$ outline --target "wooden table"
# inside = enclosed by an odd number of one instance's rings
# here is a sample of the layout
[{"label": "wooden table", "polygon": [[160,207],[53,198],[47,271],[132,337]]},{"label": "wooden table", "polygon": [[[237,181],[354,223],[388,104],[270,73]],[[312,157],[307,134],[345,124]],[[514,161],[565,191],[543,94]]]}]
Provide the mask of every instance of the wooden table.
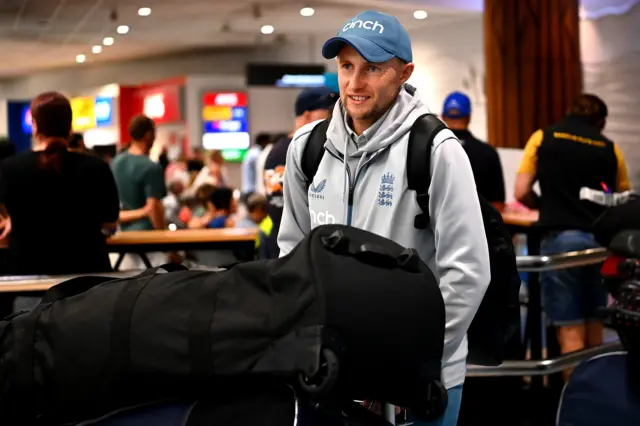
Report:
[{"label": "wooden table", "polygon": [[502,216],[504,221],[507,226],[511,227],[526,228],[530,228],[538,222],[539,216],[539,212],[534,210],[535,211],[526,211],[522,212],[518,211],[506,211],[502,212]]},{"label": "wooden table", "polygon": [[125,254],[138,254],[147,268],[152,266],[145,254],[151,252],[166,252],[186,250],[232,250],[243,260],[253,260],[255,252],[255,243],[258,233],[257,229],[224,228],[222,229],[206,229],[200,230],[192,229],[171,231],[167,230],[136,231],[120,232],[108,239],[109,252],[120,254],[114,269],[117,271]]},{"label": "wooden table", "polygon": [[142,272],[142,271],[129,270],[129,271],[95,274],[67,275],[52,276],[44,275],[22,276],[4,276],[0,277],[0,293],[18,293],[43,292],[60,283],[74,278],[92,275],[111,277],[115,279],[132,277]]}]

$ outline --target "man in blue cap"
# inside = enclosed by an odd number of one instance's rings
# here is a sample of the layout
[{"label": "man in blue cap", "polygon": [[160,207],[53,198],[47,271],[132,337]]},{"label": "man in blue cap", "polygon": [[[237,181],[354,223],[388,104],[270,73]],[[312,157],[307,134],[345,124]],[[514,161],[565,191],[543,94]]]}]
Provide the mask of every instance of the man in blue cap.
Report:
[{"label": "man in blue cap", "polygon": [[448,95],[444,102],[442,114],[443,120],[461,142],[469,158],[473,172],[478,192],[499,211],[504,210],[505,200],[505,188],[503,172],[500,158],[496,149],[487,143],[476,138],[469,130],[469,126],[471,118],[471,100],[466,94],[456,91]]},{"label": "man in blue cap", "polygon": [[323,154],[312,182],[308,182],[301,168],[303,155],[310,133],[319,122],[304,126],[295,133],[287,154],[287,166],[284,178],[284,207],[278,239],[281,256],[286,255],[315,227],[323,224],[340,223],[361,228],[391,239],[406,247],[414,247],[438,279],[446,308],[446,327],[442,368],[442,380],[449,393],[447,412],[434,425],[456,426],[465,376],[468,347],[466,333],[490,282],[490,259],[479,201],[469,160],[459,141],[449,129],[443,129],[434,137],[431,158],[431,180],[429,198],[430,226],[418,232],[411,224],[421,211],[416,202],[415,193],[407,188],[406,158],[411,127],[418,118],[430,112],[407,83],[414,69],[410,36],[396,17],[374,11],[364,11],[341,26],[338,35],[328,40],[323,47],[323,56],[328,59],[337,58],[340,101],[334,109],[327,131]]},{"label": "man in blue cap", "polygon": [[276,141],[266,158],[264,165],[264,177],[268,201],[267,212],[273,221],[273,230],[261,250],[261,258],[277,258],[279,253],[277,238],[282,212],[283,202],[282,185],[288,148],[292,137],[296,130],[310,123],[328,118],[338,98],[338,94],[329,88],[323,87],[303,89],[296,99],[294,110],[296,116],[294,130],[288,135]]}]

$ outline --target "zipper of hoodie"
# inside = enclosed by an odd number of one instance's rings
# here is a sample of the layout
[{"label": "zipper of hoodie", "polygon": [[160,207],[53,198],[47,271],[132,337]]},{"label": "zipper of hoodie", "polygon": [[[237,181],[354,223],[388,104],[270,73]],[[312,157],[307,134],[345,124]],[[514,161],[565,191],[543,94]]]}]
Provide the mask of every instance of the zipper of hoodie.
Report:
[{"label": "zipper of hoodie", "polygon": [[[362,171],[369,165],[376,155],[375,154],[368,158],[366,162],[361,165],[360,169],[356,171],[353,181],[351,180],[351,176],[350,169],[348,163],[346,163],[349,185],[348,201],[347,212],[347,225],[351,227],[353,212],[354,197],[355,187],[356,183],[359,176]],[[343,155],[333,153],[331,150],[325,148],[328,153],[333,157],[337,159],[343,163],[345,163],[345,160]]]},{"label": "zipper of hoodie", "polygon": [[352,221],[353,199],[353,194],[355,185],[356,184],[352,183],[350,169],[348,163],[346,163],[343,155],[336,154],[330,150],[325,148],[326,150],[331,156],[345,164],[347,172],[347,176],[349,184],[348,203],[347,210],[347,221],[346,225],[350,226]]}]

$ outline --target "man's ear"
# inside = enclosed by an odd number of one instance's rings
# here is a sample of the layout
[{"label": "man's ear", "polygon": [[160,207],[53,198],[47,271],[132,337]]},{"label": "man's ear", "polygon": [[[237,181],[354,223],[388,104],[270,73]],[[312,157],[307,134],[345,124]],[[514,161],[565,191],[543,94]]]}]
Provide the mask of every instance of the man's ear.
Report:
[{"label": "man's ear", "polygon": [[411,76],[413,72],[415,67],[413,63],[405,63],[407,64],[403,64],[403,67],[401,71],[401,84],[403,84],[407,82]]}]

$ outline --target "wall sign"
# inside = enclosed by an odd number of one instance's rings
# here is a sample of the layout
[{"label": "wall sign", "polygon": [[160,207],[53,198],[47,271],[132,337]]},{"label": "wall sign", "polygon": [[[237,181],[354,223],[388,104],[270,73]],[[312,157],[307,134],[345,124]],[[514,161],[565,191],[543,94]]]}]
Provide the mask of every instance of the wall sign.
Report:
[{"label": "wall sign", "polygon": [[139,90],[135,95],[138,103],[134,111],[139,111],[138,114],[144,114],[153,119],[157,124],[172,123],[176,123],[182,121],[182,115],[181,108],[182,108],[180,87],[176,86],[163,86],[156,88]]},{"label": "wall sign", "polygon": [[81,97],[79,98],[74,98],[70,100],[73,115],[72,122],[72,127],[74,131],[80,131],[90,129],[96,127],[95,108],[95,102],[93,97]]},{"label": "wall sign", "polygon": [[95,108],[94,106],[96,126],[98,127],[107,126],[111,126],[113,123],[113,98],[103,98],[99,97],[95,99]]},{"label": "wall sign", "polygon": [[30,109],[30,101],[7,101],[7,135],[9,138],[15,145],[17,153],[29,150],[32,148],[32,135],[33,131],[32,124],[32,119]]},{"label": "wall sign", "polygon": [[203,148],[210,150],[214,149],[222,150],[223,156],[230,161],[241,161],[250,145],[250,138],[248,122],[248,98],[246,92],[217,92],[204,94],[202,114],[203,124]]},{"label": "wall sign", "polygon": [[26,104],[23,108],[23,110],[21,116],[22,117],[21,124],[23,132],[27,135],[31,135],[33,132],[33,122],[29,104]]},{"label": "wall sign", "polygon": [[143,110],[144,114],[153,119],[160,119],[164,118],[166,111],[164,96],[165,94],[159,93],[144,98],[143,104]]}]

